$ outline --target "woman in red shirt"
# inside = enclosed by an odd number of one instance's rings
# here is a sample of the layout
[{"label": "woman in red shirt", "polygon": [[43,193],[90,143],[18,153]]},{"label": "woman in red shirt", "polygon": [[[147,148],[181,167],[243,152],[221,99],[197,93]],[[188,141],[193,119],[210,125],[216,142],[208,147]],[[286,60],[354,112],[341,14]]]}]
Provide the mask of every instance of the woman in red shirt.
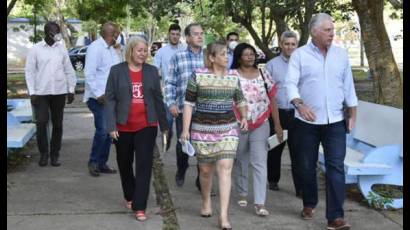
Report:
[{"label": "woman in red shirt", "polygon": [[[114,141],[117,153],[117,160],[124,197],[127,203],[127,207],[135,211],[135,217],[140,221],[146,220],[145,210],[146,210],[150,184],[151,173],[153,158],[153,150],[157,134],[158,124],[163,132],[167,132],[168,129],[160,85],[160,79],[156,67],[145,63],[148,56],[148,45],[146,40],[141,37],[136,37],[129,41],[126,46],[125,57],[126,61],[112,67],[108,79],[105,93],[107,100],[106,110],[107,118],[107,129]],[[135,173],[134,175],[132,163],[135,159]]]}]

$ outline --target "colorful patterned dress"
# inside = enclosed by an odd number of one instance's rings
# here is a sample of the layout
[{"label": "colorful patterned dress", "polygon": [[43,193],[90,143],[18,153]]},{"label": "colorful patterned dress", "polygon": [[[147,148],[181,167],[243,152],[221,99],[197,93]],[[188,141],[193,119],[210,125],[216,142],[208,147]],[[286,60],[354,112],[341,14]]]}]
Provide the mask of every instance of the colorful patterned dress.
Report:
[{"label": "colorful patterned dress", "polygon": [[197,156],[198,163],[211,163],[224,158],[235,158],[239,140],[239,131],[238,122],[233,111],[234,103],[239,107],[245,106],[246,102],[242,93],[240,86],[238,75],[236,71],[230,70],[226,76],[216,76],[207,69],[205,68],[196,70],[188,82],[185,99],[185,103],[195,107],[192,117],[191,130],[191,142],[195,149]]}]

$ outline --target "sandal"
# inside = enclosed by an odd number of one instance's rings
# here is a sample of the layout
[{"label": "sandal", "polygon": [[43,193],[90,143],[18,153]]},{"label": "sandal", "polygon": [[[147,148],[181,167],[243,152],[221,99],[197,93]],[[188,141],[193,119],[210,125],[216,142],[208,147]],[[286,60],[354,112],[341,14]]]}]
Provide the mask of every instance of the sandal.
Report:
[{"label": "sandal", "polygon": [[268,210],[262,205],[255,205],[255,211],[256,215],[263,217],[268,216],[270,214]]},{"label": "sandal", "polygon": [[132,207],[132,201],[126,201],[126,208],[131,209]]},{"label": "sandal", "polygon": [[221,220],[219,218],[218,220],[218,224],[221,230],[232,230],[232,227],[230,225],[226,226],[222,226]]},{"label": "sandal", "polygon": [[247,202],[246,197],[242,197],[237,201],[239,202],[237,202],[239,206],[244,207],[248,206],[247,205]]},{"label": "sandal", "polygon": [[135,214],[136,219],[139,221],[145,221],[147,218],[145,212],[145,210],[139,210],[141,211],[136,211]]},{"label": "sandal", "polygon": [[212,213],[206,213],[208,214],[202,213],[201,212],[201,217],[208,218],[212,216]]}]

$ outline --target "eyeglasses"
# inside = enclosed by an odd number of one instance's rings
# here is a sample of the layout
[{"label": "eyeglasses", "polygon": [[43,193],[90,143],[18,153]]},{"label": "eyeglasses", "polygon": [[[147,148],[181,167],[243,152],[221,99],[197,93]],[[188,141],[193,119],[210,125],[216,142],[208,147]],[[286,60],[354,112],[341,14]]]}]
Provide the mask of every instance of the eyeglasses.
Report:
[{"label": "eyeglasses", "polygon": [[191,31],[190,36],[194,36],[198,37],[199,36],[203,36],[204,33],[202,32],[192,32]]}]

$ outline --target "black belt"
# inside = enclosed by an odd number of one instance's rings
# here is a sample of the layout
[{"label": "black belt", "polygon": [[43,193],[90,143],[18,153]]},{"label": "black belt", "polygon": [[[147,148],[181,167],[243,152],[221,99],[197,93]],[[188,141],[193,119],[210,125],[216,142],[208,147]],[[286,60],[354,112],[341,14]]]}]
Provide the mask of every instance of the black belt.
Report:
[{"label": "black belt", "polygon": [[294,111],[293,107],[292,109],[283,109],[279,108],[279,110],[286,112],[290,113],[288,112],[294,112]]}]

